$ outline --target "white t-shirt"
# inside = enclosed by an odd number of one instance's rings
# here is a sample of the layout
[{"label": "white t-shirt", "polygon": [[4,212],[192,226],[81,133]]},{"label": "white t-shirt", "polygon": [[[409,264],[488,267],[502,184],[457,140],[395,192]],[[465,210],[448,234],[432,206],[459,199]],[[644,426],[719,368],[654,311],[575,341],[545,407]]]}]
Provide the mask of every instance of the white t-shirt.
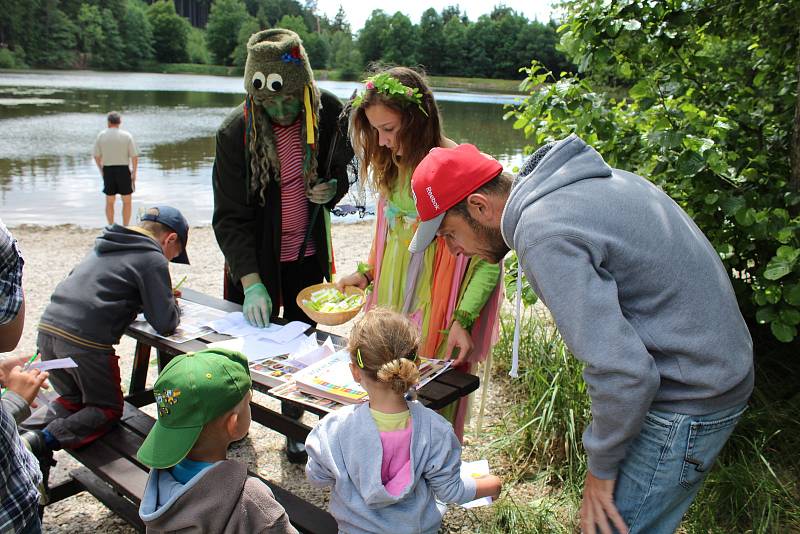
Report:
[{"label": "white t-shirt", "polygon": [[137,148],[133,139],[130,133],[117,127],[118,128],[108,128],[99,133],[96,139],[94,150],[94,157],[101,156],[102,166],[123,165],[128,166],[130,159],[138,155]]}]

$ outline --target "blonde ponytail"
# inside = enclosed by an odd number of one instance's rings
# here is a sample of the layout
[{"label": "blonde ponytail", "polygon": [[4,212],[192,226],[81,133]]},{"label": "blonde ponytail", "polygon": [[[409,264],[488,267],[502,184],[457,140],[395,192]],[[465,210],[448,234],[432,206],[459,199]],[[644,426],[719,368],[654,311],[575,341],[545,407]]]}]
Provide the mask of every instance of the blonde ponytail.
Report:
[{"label": "blonde ponytail", "polygon": [[383,364],[377,372],[377,378],[382,382],[388,383],[394,393],[403,394],[416,384],[419,380],[420,375],[417,366],[411,361],[405,358],[399,358]]}]

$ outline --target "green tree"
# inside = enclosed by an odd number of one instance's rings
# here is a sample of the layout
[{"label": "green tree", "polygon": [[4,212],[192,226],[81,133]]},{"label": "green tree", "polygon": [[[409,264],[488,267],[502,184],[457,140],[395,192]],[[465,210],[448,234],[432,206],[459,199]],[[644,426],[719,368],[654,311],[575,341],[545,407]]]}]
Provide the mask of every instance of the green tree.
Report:
[{"label": "green tree", "polygon": [[147,14],[153,33],[153,43],[154,55],[158,61],[169,63],[178,63],[187,61],[188,57],[187,50],[187,44],[190,25],[188,21],[176,13],[173,0],[157,0],[148,7]]},{"label": "green tree", "polygon": [[442,73],[448,75],[464,75],[467,65],[467,27],[458,16],[451,16],[444,25],[442,33],[443,37],[442,58]]},{"label": "green tree", "polygon": [[[680,204],[704,231],[728,268],[741,307],[748,321],[768,325],[776,339],[786,342],[796,339],[800,315],[800,184],[800,156],[800,124],[798,93],[800,74],[799,3],[752,0],[711,4],[697,0],[682,2],[600,2],[575,0],[567,2],[567,20],[562,28],[561,45],[583,73],[583,78],[566,78],[557,83],[543,84],[552,79],[536,64],[528,72],[529,99],[512,116],[536,144],[575,132],[597,148],[612,166],[624,167],[651,179]],[[629,86],[626,96],[596,91],[609,80],[624,80]]]},{"label": "green tree", "polygon": [[389,29],[389,18],[384,11],[378,9],[372,11],[358,37],[358,48],[365,62],[370,63],[379,60],[383,57],[385,50],[386,34]]},{"label": "green tree", "polygon": [[19,54],[26,63],[36,67],[69,68],[75,65],[76,36],[79,30],[75,23],[59,8],[57,0],[31,0],[27,5],[27,9],[18,21],[23,25],[15,29],[15,53],[19,45]]},{"label": "green tree", "polygon": [[389,63],[406,65],[416,63],[416,38],[417,32],[409,17],[398,11],[389,20],[389,24],[384,36],[383,59]]},{"label": "green tree", "polygon": [[247,43],[250,37],[261,29],[257,18],[248,16],[239,29],[236,48],[232,54],[233,64],[239,66],[244,66],[247,58]]},{"label": "green tree", "polygon": [[444,24],[441,16],[432,8],[428,8],[421,16],[419,27],[419,38],[417,42],[417,47],[416,56],[420,64],[424,66],[427,73],[432,74],[443,74],[443,57],[444,39],[443,30]]},{"label": "green tree", "polygon": [[79,51],[87,54],[91,54],[101,47],[104,38],[103,29],[103,21],[101,11],[97,6],[88,4],[82,4],[77,18],[78,30],[78,43]]},{"label": "green tree", "polygon": [[123,49],[123,58],[121,67],[127,69],[136,69],[144,61],[153,58],[153,49],[152,45],[153,37],[152,28],[147,17],[147,5],[141,0],[128,0],[125,14],[119,24],[119,28]]},{"label": "green tree", "polygon": [[199,28],[191,27],[187,39],[187,50],[188,62],[196,64],[210,64],[212,61],[211,56],[206,43],[205,31]]},{"label": "green tree", "polygon": [[249,17],[247,9],[243,0],[217,0],[212,4],[206,29],[206,43],[216,63],[228,65],[233,64],[233,53],[238,43],[239,31],[242,25]]},{"label": "green tree", "polygon": [[345,33],[349,35],[352,33],[350,24],[347,20],[346,13],[341,5],[340,5],[335,16],[330,28],[332,32],[341,32]]},{"label": "green tree", "polygon": [[309,58],[310,63],[313,68],[322,69],[326,68],[330,51],[328,43],[323,40],[319,34],[310,32],[304,19],[299,16],[290,16],[286,15],[277,22],[277,27],[288,29],[297,33],[301,40]]},{"label": "green tree", "polygon": [[334,32],[331,36],[331,54],[330,67],[338,71],[338,75],[341,79],[350,80],[354,80],[358,78],[363,69],[363,65],[361,55],[354,42],[351,35],[347,32]]}]

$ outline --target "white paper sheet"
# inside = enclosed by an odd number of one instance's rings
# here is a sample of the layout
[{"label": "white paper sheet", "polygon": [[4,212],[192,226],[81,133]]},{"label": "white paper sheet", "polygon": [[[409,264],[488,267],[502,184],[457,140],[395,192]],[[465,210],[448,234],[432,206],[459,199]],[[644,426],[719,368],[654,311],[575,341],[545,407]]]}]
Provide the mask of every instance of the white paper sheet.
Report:
[{"label": "white paper sheet", "polygon": [[[460,476],[462,480],[466,480],[470,478],[476,478],[490,474],[489,464],[485,458],[481,460],[469,462],[462,461],[461,466]],[[489,505],[493,502],[491,497],[484,497],[460,505],[464,508],[471,508]]]},{"label": "white paper sheet", "polygon": [[255,336],[235,337],[231,339],[207,344],[211,348],[222,348],[241,352],[247,356],[249,362],[254,362],[278,355],[292,353],[306,340],[308,336],[300,335],[289,341],[282,343],[278,343]]},{"label": "white paper sheet", "polygon": [[71,358],[67,357],[68,358],[62,358],[44,361],[37,361],[27,366],[28,369],[38,369],[41,371],[48,371],[54,369],[74,368],[78,366],[76,362]]}]

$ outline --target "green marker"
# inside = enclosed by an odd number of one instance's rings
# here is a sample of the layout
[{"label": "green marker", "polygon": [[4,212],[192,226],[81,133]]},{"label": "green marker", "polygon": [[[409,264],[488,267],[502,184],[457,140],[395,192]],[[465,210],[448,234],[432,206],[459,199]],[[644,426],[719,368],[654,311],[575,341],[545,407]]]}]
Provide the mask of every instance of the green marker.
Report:
[{"label": "green marker", "polygon": [[179,282],[173,289],[173,291],[177,291],[186,280],[188,276],[189,275],[184,275],[184,276]]}]

